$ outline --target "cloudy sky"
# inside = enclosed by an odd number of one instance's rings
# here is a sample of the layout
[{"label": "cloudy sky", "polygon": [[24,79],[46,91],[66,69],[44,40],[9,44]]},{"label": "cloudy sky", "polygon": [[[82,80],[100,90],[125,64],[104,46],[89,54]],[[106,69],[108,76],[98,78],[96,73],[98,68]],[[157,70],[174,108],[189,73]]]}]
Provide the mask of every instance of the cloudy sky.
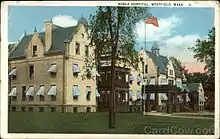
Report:
[{"label": "cloudy sky", "polygon": [[[154,16],[158,18],[159,28],[155,27],[151,25],[146,25],[146,39],[145,36],[145,25],[143,21],[140,21],[137,25],[136,29],[138,36],[136,48],[138,50],[144,46],[145,39],[147,46],[146,50],[150,50],[153,42],[157,41],[160,46],[160,54],[167,56],[174,56],[182,61],[183,64],[192,72],[203,72],[204,64],[197,62],[193,57],[193,53],[188,50],[188,48],[194,45],[197,39],[203,39],[207,38],[208,31],[214,24],[214,8],[151,8],[151,12]],[[28,34],[33,33],[35,25],[38,32],[43,31],[44,25],[44,21],[52,18],[55,25],[56,24],[64,27],[67,26],[72,26],[77,24],[77,20],[81,17],[89,18],[90,14],[94,14],[97,8],[95,7],[44,7],[40,6],[36,7],[12,6],[9,9],[9,20],[8,24],[9,28],[8,37],[9,42],[14,42],[20,39],[25,30]]]}]

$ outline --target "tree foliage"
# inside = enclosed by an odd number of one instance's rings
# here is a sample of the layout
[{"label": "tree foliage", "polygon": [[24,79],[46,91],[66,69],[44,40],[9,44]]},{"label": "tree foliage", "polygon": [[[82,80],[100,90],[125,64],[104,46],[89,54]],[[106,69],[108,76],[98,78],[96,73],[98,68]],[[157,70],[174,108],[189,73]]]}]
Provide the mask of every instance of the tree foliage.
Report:
[{"label": "tree foliage", "polygon": [[[90,20],[90,28],[91,46],[95,46],[95,50],[97,65],[100,61],[100,57],[105,54],[106,55],[111,55],[109,58],[113,56],[115,60],[120,60],[126,63],[128,63],[135,67],[135,62],[137,62],[137,53],[134,48],[135,43],[137,34],[135,29],[136,25],[136,23],[151,15],[150,14],[148,8],[142,7],[118,7],[100,6],[97,11],[95,15],[91,15]],[[113,51],[114,53],[111,52]]]},{"label": "tree foliage", "polygon": [[206,75],[207,80],[207,84],[206,84],[209,88],[214,90],[215,82],[215,30],[214,26],[209,32],[208,35],[208,39],[202,39],[204,40],[198,39],[195,46],[189,49],[191,50],[195,53],[194,56],[195,59],[196,57],[199,62],[204,62],[205,64],[205,70],[207,70],[207,77]]},{"label": "tree foliage", "polygon": [[207,70],[207,72],[214,80],[215,72],[215,29],[214,27],[209,31],[208,35],[208,39],[202,39],[204,40],[199,39],[196,41],[196,45],[190,48],[190,50],[191,50],[195,53],[194,58],[196,58],[199,62],[203,62],[207,65],[205,65],[205,70]]}]

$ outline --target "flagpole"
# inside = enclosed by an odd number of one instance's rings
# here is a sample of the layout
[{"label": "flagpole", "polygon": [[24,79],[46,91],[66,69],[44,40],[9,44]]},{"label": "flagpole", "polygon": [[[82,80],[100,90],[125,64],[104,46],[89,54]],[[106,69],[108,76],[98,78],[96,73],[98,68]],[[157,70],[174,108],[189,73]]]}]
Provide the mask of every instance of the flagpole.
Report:
[{"label": "flagpole", "polygon": [[[142,102],[143,106],[142,105],[143,109],[143,115],[145,115],[145,108],[146,110],[145,106],[145,102],[147,98],[147,96],[144,100],[144,98],[146,95],[145,96],[145,91],[146,83],[144,79],[144,83],[143,88],[144,86],[143,91],[143,97],[142,95],[143,99],[143,104]],[[144,49],[146,54],[146,22],[145,24],[145,48]],[[145,71],[143,73],[147,74],[145,72]]]},{"label": "flagpole", "polygon": [[146,50],[146,22],[145,24],[145,52]]}]

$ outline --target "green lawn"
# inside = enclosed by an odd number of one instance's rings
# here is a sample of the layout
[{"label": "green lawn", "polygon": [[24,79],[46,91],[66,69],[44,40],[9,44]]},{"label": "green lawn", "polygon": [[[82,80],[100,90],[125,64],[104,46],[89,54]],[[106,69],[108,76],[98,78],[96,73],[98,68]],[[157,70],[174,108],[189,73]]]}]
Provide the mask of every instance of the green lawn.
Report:
[{"label": "green lawn", "polygon": [[95,134],[99,133],[106,134],[104,133],[114,134],[112,133],[119,134],[180,134],[214,134],[213,125],[214,127],[214,120],[210,120],[204,119],[205,120],[197,119],[185,119],[168,117],[150,116],[143,116],[138,113],[117,113],[116,118],[116,129],[108,129],[108,113],[87,113],[83,114],[65,113],[31,113],[25,112],[27,113],[17,112],[9,112],[9,132],[12,133],[93,133]]}]

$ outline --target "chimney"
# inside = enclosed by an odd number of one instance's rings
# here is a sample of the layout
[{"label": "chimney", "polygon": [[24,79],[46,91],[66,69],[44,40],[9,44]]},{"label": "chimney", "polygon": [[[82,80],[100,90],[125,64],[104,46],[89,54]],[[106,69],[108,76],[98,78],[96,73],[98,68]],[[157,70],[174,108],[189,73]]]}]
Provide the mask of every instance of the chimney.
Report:
[{"label": "chimney", "polygon": [[45,51],[48,51],[50,48],[52,44],[52,31],[53,23],[51,18],[49,21],[45,21],[44,23],[45,33]]}]

